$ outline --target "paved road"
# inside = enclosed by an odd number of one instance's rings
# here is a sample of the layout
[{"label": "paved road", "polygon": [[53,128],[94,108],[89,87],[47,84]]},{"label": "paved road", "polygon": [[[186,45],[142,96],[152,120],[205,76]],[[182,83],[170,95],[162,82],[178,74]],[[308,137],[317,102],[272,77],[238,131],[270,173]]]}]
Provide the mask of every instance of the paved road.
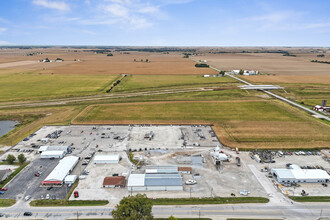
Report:
[{"label": "paved road", "polygon": [[21,107],[31,107],[46,106],[59,105],[63,105],[71,103],[91,101],[111,99],[125,98],[134,97],[154,95],[171,94],[183,93],[196,92],[211,91],[216,87],[210,87],[206,88],[202,87],[198,87],[196,88],[190,88],[172,89],[160,90],[140,92],[124,93],[118,93],[99,95],[78,97],[72,98],[56,99],[40,101],[34,101],[16,102],[4,103],[0,103],[0,109],[2,108]]},{"label": "paved road", "polygon": [[[274,218],[297,219],[316,219],[321,216],[326,217],[330,217],[330,207],[328,203],[321,204],[294,204],[293,206],[264,204],[248,204],[226,205],[205,205],[169,206],[153,206],[153,213],[155,217],[168,217],[171,215],[178,217],[185,217],[190,218],[195,217],[210,217],[213,219],[224,219],[227,217]],[[110,217],[112,209],[111,207],[53,207],[41,208],[29,207],[22,202],[21,202],[13,207],[5,209],[0,209],[0,210],[7,218],[22,218],[25,211],[31,211],[33,214],[32,218],[59,219],[83,217],[95,218]]]}]

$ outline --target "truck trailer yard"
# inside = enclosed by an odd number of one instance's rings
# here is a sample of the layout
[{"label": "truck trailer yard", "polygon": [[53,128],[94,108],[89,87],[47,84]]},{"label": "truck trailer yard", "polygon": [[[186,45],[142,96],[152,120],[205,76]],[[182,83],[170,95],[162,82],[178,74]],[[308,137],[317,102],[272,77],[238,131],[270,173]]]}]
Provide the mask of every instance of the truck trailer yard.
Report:
[{"label": "truck trailer yard", "polygon": [[[274,177],[269,176],[270,170],[274,168],[286,168],[288,164],[295,164],[303,168],[321,168],[329,173],[329,163],[320,151],[300,153],[275,151],[269,153],[273,155],[272,163],[258,163],[253,157],[254,153],[227,148],[221,144],[210,125],[76,125],[74,126],[45,126],[3,154],[0,159],[5,160],[8,154],[16,155],[23,153],[31,163],[11,181],[6,185],[7,190],[1,197],[22,200],[28,196],[33,200],[45,198],[47,194],[56,199],[64,199],[71,188],[73,184],[42,184],[42,182],[53,170],[59,164],[60,158],[40,158],[39,147],[44,146],[56,146],[58,147],[47,147],[52,150],[56,149],[67,150],[65,157],[74,156],[80,158],[69,175],[77,175],[79,182],[75,190],[79,192],[79,197],[75,198],[71,195],[70,200],[109,200],[111,206],[117,205],[124,196],[145,193],[150,198],[231,197],[247,196],[272,198],[276,193],[280,193],[284,196],[291,195],[300,196],[303,189],[311,196],[330,196],[330,188],[320,183],[303,183],[293,186],[280,185]],[[182,188],[178,187],[176,191],[166,190],[153,190],[147,187],[140,191],[130,190],[127,185],[131,174],[147,175],[149,179],[163,177],[165,172],[171,174],[165,178],[181,175],[182,181]],[[125,177],[125,184],[121,187],[103,187],[104,177],[121,176]],[[167,167],[188,171],[182,172],[163,171],[161,167]],[[222,155],[221,161],[215,162],[215,152]],[[265,184],[272,186],[271,193]],[[40,176],[34,175],[40,171]],[[58,146],[68,146],[63,148]],[[165,184],[162,180],[160,184]]]}]

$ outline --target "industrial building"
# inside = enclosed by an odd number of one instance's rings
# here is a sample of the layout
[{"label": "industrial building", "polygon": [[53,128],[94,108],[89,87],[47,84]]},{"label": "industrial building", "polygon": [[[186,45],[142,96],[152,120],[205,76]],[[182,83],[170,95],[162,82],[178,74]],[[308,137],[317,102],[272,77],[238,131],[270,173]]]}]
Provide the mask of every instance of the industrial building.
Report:
[{"label": "industrial building", "polygon": [[55,151],[46,151],[42,152],[40,158],[46,159],[49,158],[62,158],[65,156],[66,152],[63,150],[59,150]]},{"label": "industrial building", "polygon": [[95,154],[94,160],[94,164],[102,164],[106,163],[113,164],[118,164],[120,159],[120,156],[119,155],[107,154],[97,154],[96,156]]},{"label": "industrial building", "polygon": [[103,187],[108,188],[121,187],[125,187],[125,177],[123,176],[113,176],[111,177],[105,177],[103,183]]},{"label": "industrial building", "polygon": [[63,184],[65,178],[74,168],[78,162],[79,161],[79,157],[73,156],[69,156],[60,160],[59,163],[47,177],[43,180],[41,184],[44,185],[59,185]]},{"label": "industrial building", "polygon": [[148,173],[146,174],[132,174],[129,176],[128,183],[128,190],[131,191],[179,191],[183,190],[182,179],[181,175],[179,173],[157,174],[152,174]]},{"label": "industrial building", "polygon": [[61,146],[40,146],[39,150],[37,151],[40,153],[47,151],[65,151],[66,154],[70,149],[70,146],[63,146],[59,145]]},{"label": "industrial building", "polygon": [[178,166],[173,166],[169,165],[163,166],[153,166],[150,165],[146,166],[146,171],[145,173],[165,174],[168,173],[178,173]]},{"label": "industrial building", "polygon": [[290,169],[272,169],[271,172],[276,179],[280,183],[310,183],[329,182],[330,181],[330,177],[328,173],[324,170],[320,169],[302,169],[298,166],[296,165],[292,165],[291,164]]},{"label": "industrial building", "polygon": [[192,167],[178,167],[178,169],[179,173],[184,174],[191,174],[192,172]]}]

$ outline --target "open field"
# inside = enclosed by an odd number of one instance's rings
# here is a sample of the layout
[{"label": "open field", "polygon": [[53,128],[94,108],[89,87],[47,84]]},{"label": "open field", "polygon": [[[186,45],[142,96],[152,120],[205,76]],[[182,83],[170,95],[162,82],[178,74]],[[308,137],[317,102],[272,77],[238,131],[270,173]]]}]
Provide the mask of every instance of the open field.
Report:
[{"label": "open field", "polygon": [[226,145],[231,147],[256,148],[254,147],[269,148],[273,147],[278,148],[318,148],[327,147],[330,139],[329,126],[320,123],[300,112],[292,107],[277,101],[225,101],[201,102],[163,102],[145,103],[123,104],[99,105],[89,106],[73,120],[73,123],[82,124],[112,123],[127,124],[151,124],[155,123],[166,124],[209,123],[213,123],[215,131],[222,142]]},{"label": "open field", "polygon": [[27,73],[18,73],[16,74],[0,74],[0,101],[34,100],[38,100],[65,97],[69,97],[99,93],[103,90],[116,79],[117,75],[66,75]]},{"label": "open field", "polygon": [[236,80],[235,80],[230,77],[205,77],[197,75],[130,75],[123,79],[121,83],[116,87],[114,91],[135,91],[157,89],[161,89],[175,87],[187,87],[192,86],[190,87],[201,86],[230,86],[236,88],[237,85],[239,85]]},{"label": "open field", "polygon": [[330,65],[309,62],[312,59],[316,59],[316,54],[301,54],[296,57],[292,57],[284,56],[281,54],[257,53],[248,53],[246,54],[205,54],[207,55],[192,57],[196,60],[207,60],[208,64],[212,65],[220,69],[230,71],[234,69],[250,69],[257,70],[263,74],[270,74],[269,76],[265,75],[255,76],[244,76],[243,78],[253,82],[267,82],[276,83],[280,82],[287,83],[311,83],[330,84]]}]

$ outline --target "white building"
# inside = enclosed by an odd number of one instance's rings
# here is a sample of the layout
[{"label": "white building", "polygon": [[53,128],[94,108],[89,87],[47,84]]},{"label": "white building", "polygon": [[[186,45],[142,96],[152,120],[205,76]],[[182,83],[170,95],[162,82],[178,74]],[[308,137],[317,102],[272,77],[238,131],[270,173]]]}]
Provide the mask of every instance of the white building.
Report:
[{"label": "white building", "polygon": [[206,78],[210,77],[210,75],[203,75],[203,77],[207,77]]},{"label": "white building", "polygon": [[237,75],[235,74],[239,74],[240,70],[232,70],[231,73]]},{"label": "white building", "polygon": [[44,152],[45,151],[65,151],[66,154],[70,148],[70,146],[64,146],[60,145],[58,146],[40,146],[39,150],[37,151],[40,153]]},{"label": "white building", "polygon": [[329,182],[330,178],[329,174],[325,171],[320,169],[302,169],[298,166],[294,165],[290,165],[290,169],[272,169],[271,172],[275,178],[276,178],[279,183],[288,183],[292,182],[299,183],[312,183],[325,182]]},{"label": "white building", "polygon": [[108,163],[111,164],[118,164],[120,159],[120,156],[119,155],[107,154],[97,154],[96,156],[95,154],[94,160],[94,164]]},{"label": "white building", "polygon": [[170,174],[131,174],[129,177],[127,186],[129,191],[179,191],[183,190],[182,179],[181,175],[179,173],[173,174],[174,173]]},{"label": "white building", "polygon": [[46,151],[42,152],[40,158],[46,159],[49,158],[63,158],[65,155],[66,154],[65,151],[61,150],[63,151]]},{"label": "white building", "polygon": [[64,180],[64,183],[67,184],[74,184],[77,178],[77,175],[67,175]]},{"label": "white building", "polygon": [[53,170],[42,182],[43,185],[59,185],[63,184],[65,178],[74,168],[78,162],[79,161],[79,157],[73,156],[68,156],[59,161],[59,163]]}]

